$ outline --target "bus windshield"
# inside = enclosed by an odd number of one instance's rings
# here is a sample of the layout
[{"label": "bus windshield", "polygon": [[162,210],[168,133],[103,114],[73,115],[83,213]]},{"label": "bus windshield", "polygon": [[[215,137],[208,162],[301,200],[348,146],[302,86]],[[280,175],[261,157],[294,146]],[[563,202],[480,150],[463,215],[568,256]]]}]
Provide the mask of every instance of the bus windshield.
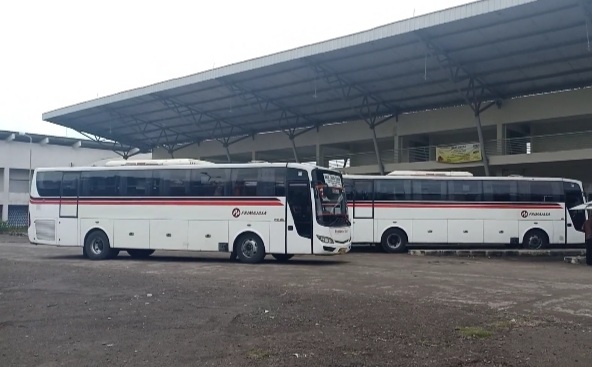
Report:
[{"label": "bus windshield", "polygon": [[347,208],[345,195],[341,175],[331,172],[317,169],[313,171],[313,181],[317,222],[321,225],[330,227],[348,225]]}]

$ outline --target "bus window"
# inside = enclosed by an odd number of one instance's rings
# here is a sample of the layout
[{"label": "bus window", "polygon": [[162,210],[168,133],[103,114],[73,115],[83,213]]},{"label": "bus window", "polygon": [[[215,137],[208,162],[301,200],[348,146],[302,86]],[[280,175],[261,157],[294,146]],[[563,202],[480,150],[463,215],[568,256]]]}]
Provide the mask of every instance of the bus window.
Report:
[{"label": "bus window", "polygon": [[426,201],[443,201],[447,200],[447,181],[439,180],[415,180],[412,182],[413,196],[413,200]]},{"label": "bus window", "polygon": [[482,181],[474,180],[452,180],[448,182],[448,191],[449,199],[453,201],[481,201],[483,192]]},{"label": "bus window", "polygon": [[563,196],[560,182],[548,181],[519,181],[518,186],[519,201],[526,202],[562,202]]},{"label": "bus window", "polygon": [[404,180],[375,180],[375,200],[391,201],[398,200],[402,201],[411,199],[410,195],[411,191],[411,180]]},{"label": "bus window", "polygon": [[502,202],[512,202],[517,201],[518,190],[517,186],[517,182],[512,180],[487,180],[483,182],[483,197],[485,201]]},{"label": "bus window", "polygon": [[40,197],[59,197],[60,195],[62,176],[62,172],[57,171],[49,172],[44,172],[42,171],[37,173],[36,180],[37,191]]},{"label": "bus window", "polygon": [[115,197],[119,196],[119,172],[115,171],[107,170],[105,171],[85,171],[81,173],[81,196],[100,197]]}]

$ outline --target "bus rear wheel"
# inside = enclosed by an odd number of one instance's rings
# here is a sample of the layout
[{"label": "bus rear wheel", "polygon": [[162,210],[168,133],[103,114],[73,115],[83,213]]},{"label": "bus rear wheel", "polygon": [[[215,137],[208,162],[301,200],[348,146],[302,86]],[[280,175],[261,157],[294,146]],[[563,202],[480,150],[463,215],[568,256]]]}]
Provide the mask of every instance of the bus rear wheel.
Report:
[{"label": "bus rear wheel", "polygon": [[294,255],[292,254],[272,254],[272,255],[277,261],[282,262],[286,262],[291,259]]},{"label": "bus rear wheel", "polygon": [[384,233],[382,237],[381,244],[384,251],[388,253],[402,253],[407,251],[407,236],[405,232],[397,228],[391,228]]},{"label": "bus rear wheel", "polygon": [[142,258],[146,258],[153,254],[155,250],[135,249],[128,249],[127,252],[130,257],[138,259]]},{"label": "bus rear wheel", "polygon": [[93,260],[102,260],[109,259],[114,257],[118,254],[112,250],[110,246],[109,239],[103,231],[99,230],[95,230],[88,234],[85,241],[84,246],[83,254],[85,254],[88,259]]},{"label": "bus rear wheel", "polygon": [[266,254],[265,249],[263,242],[259,236],[253,233],[245,233],[238,237],[235,243],[235,252],[237,257],[240,262],[245,263],[250,263],[252,264],[262,262]]},{"label": "bus rear wheel", "polygon": [[525,234],[523,241],[523,248],[530,250],[537,250],[545,248],[549,245],[549,239],[547,235],[544,231],[537,229],[532,229]]}]

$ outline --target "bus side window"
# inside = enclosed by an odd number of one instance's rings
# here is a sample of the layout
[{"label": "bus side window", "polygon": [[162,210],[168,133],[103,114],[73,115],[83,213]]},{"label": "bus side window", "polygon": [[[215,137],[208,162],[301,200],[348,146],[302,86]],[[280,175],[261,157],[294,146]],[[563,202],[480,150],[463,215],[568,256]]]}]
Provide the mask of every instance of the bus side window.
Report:
[{"label": "bus side window", "polygon": [[449,180],[448,183],[448,190],[449,200],[456,201],[481,201],[483,196],[483,192],[482,181],[474,180]]},{"label": "bus side window", "polygon": [[205,169],[195,169],[191,170],[190,195],[195,196],[225,196],[227,192],[230,194],[230,170],[223,168],[209,168]]},{"label": "bus side window", "polygon": [[373,181],[356,181],[354,189],[354,201],[373,201]]},{"label": "bus side window", "polygon": [[352,180],[346,179],[344,179],[344,189],[346,194],[346,198],[349,202],[353,201],[354,194],[353,191],[354,189]]},{"label": "bus side window", "polygon": [[483,198],[485,201],[502,202],[512,202],[517,200],[517,182],[512,180],[484,180],[483,183]]},{"label": "bus side window", "polygon": [[62,172],[42,172],[37,172],[36,184],[38,193],[40,197],[58,197],[60,196],[62,177]]},{"label": "bus side window", "polygon": [[413,200],[422,201],[443,201],[447,200],[447,181],[439,180],[415,180],[412,182],[413,196]]}]

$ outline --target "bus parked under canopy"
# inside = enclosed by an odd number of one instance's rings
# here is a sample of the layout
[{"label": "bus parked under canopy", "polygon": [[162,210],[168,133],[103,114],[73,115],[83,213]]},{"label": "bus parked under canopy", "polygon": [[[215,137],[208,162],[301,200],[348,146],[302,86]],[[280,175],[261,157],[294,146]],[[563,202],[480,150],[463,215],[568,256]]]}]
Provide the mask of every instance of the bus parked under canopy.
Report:
[{"label": "bus parked under canopy", "polygon": [[352,218],[352,244],[377,244],[388,252],[404,252],[409,244],[489,244],[520,245],[528,249],[539,249],[551,245],[584,244],[582,226],[586,218],[585,210],[569,210],[585,201],[581,181],[559,178],[496,177],[473,177],[471,173],[459,172],[449,173],[405,171],[392,173],[385,176],[344,175],[344,183],[348,197],[349,212]]},{"label": "bus parked under canopy", "polygon": [[62,246],[82,246],[84,255],[91,259],[104,259],[116,257],[120,250],[126,250],[132,257],[145,257],[157,250],[178,250],[228,252],[243,262],[252,263],[261,262],[267,253],[279,260],[288,260],[295,254],[331,255],[347,253],[350,248],[350,223],[347,216],[346,200],[342,185],[342,177],[339,172],[304,164],[278,163],[216,164],[200,161],[171,161],[121,161],[108,163],[103,167],[67,168],[40,168],[35,170],[31,192],[29,238],[32,243]]}]

